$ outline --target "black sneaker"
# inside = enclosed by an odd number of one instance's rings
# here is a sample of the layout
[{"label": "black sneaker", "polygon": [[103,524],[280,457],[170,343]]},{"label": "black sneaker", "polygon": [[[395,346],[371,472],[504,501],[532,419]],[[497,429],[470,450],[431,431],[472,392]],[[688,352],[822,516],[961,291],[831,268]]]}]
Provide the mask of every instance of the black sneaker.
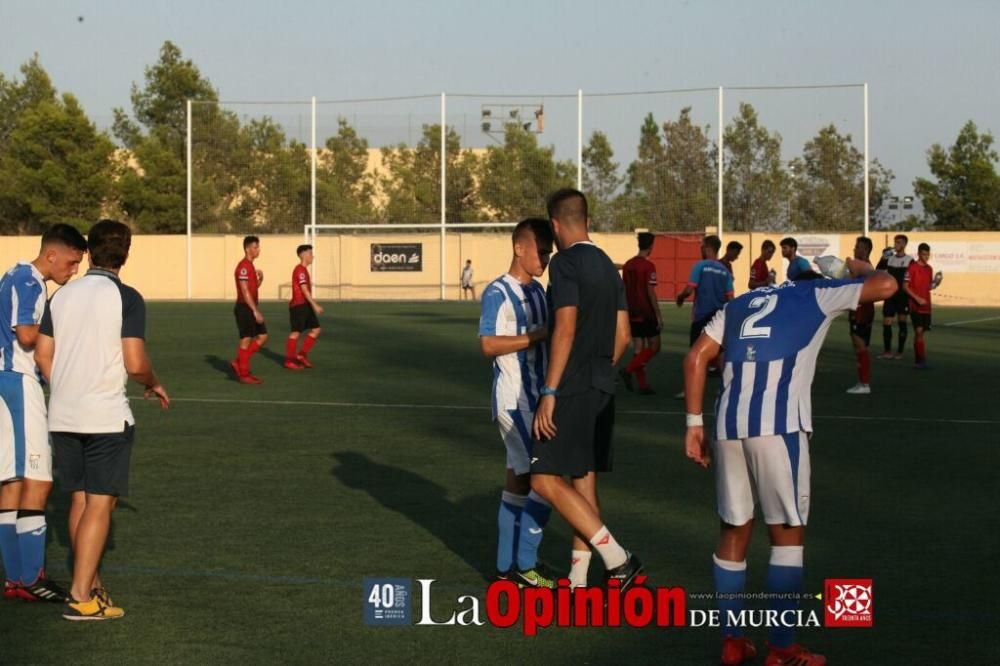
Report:
[{"label": "black sneaker", "polygon": [[637,577],[644,572],[641,561],[633,554],[628,553],[628,558],[623,564],[617,567],[610,569],[606,572],[606,583],[615,580],[619,581],[622,592],[632,585]]},{"label": "black sneaker", "polygon": [[44,576],[40,576],[34,584],[24,586],[23,590],[36,600],[41,601],[59,603],[66,603],[72,600],[67,591],[50,579]]},{"label": "black sneaker", "polygon": [[510,580],[511,576],[511,570],[501,571],[497,570],[497,571],[494,577],[494,581],[501,581]]},{"label": "black sneaker", "polygon": [[625,369],[619,370],[619,375],[626,389],[630,392],[634,392],[634,389],[632,381],[632,376]]}]

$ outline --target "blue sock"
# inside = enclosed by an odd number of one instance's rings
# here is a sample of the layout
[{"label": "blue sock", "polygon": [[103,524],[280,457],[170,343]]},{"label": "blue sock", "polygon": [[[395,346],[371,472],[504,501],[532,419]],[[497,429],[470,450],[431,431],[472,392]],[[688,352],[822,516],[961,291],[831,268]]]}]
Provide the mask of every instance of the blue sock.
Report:
[{"label": "blue sock", "polygon": [[498,517],[498,534],[497,567],[498,572],[505,572],[510,570],[513,566],[517,545],[519,523],[524,505],[527,500],[527,496],[518,495],[503,490]]},{"label": "blue sock", "polygon": [[532,490],[529,494],[522,513],[517,548],[517,565],[520,571],[526,571],[536,566],[538,551],[543,535],[543,531],[549,520],[551,513],[551,506],[540,496]]},{"label": "blue sock", "polygon": [[21,560],[21,580],[24,585],[32,585],[38,580],[44,568],[47,526],[44,511],[38,510],[20,510],[17,515],[16,528]]},{"label": "blue sock", "polygon": [[[802,588],[803,572],[803,546],[772,546],[767,578],[767,592],[781,594],[800,593]],[[794,641],[794,629],[790,627],[778,626],[770,628],[769,645],[780,648],[788,648]],[[797,609],[799,604],[798,599],[770,599],[769,609],[780,612]]]},{"label": "blue sock", "polygon": [[[742,594],[745,588],[746,574],[746,561],[737,562],[722,560],[713,554],[715,590],[717,595]],[[737,638],[744,636],[742,627],[730,625],[729,614],[739,615],[743,608],[743,598],[723,598],[719,597],[718,602],[721,617],[720,621],[723,637],[730,636]]]},{"label": "blue sock", "polygon": [[0,554],[3,562],[6,579],[15,582],[20,582],[21,566],[21,561],[16,530],[16,519],[17,511],[13,509],[0,509]]}]

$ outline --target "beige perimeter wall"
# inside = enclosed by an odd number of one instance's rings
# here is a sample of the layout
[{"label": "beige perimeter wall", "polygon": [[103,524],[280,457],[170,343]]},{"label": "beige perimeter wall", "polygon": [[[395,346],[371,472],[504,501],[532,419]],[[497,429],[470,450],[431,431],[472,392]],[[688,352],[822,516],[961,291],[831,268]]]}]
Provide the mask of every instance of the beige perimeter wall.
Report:
[{"label": "beige perimeter wall", "polygon": [[[313,279],[320,299],[437,299],[440,294],[440,237],[438,233],[323,235],[318,238]],[[908,252],[915,255],[917,243],[926,242],[932,246],[931,266],[945,273],[944,282],[934,295],[934,305],[1000,306],[1000,232],[911,232]],[[135,236],[128,264],[122,270],[123,281],[136,287],[149,300],[187,298],[187,239],[183,236]],[[510,239],[506,233],[449,233],[446,242],[446,299],[459,299],[459,278],[464,261],[472,259],[477,296],[488,282],[507,270],[510,260]],[[192,240],[192,298],[202,300],[229,300],[235,298],[234,268],[242,257],[241,236],[195,236]],[[297,261],[294,248],[303,241],[300,235],[262,236],[262,254],[255,264],[264,272],[261,299],[287,299],[291,272]],[[421,272],[371,272],[370,261],[371,243],[422,243],[423,263]],[[740,240],[746,249],[734,267],[737,294],[746,290],[750,266],[765,238],[778,242],[780,234],[726,234],[725,241]],[[797,236],[804,255],[831,254],[850,256],[855,235],[803,234]],[[39,237],[0,237],[0,269],[37,256]],[[635,255],[635,235],[626,234],[595,234],[593,240],[618,264]],[[876,259],[881,249],[891,244],[892,233],[872,233]],[[771,261],[781,279],[785,272],[780,258]]]}]

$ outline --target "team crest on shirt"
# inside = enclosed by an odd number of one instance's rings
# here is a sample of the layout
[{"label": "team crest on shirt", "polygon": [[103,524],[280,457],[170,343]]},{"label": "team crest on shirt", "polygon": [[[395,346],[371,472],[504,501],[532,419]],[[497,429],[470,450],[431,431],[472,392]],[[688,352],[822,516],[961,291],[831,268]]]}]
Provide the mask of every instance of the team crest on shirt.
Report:
[{"label": "team crest on shirt", "polygon": [[38,471],[40,458],[40,454],[31,454],[29,457],[29,464],[30,468],[34,471]]},{"label": "team crest on shirt", "polygon": [[751,345],[747,345],[746,354],[746,360],[749,362],[754,362],[756,354],[754,347]]}]

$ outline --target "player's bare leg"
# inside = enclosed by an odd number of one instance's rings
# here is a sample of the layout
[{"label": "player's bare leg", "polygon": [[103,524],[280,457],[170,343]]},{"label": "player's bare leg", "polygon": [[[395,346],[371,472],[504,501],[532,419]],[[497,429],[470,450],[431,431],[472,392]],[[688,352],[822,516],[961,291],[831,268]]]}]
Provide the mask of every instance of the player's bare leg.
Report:
[{"label": "player's bare leg", "polygon": [[927,369],[926,357],[925,340],[924,336],[925,330],[923,327],[914,327],[914,344],[915,366],[918,369]]},{"label": "player's bare leg", "polygon": [[286,340],[286,350],[284,363],[284,367],[291,370],[302,370],[303,366],[297,359],[298,355],[297,348],[300,335],[299,331],[291,331]]},{"label": "player's bare leg", "polygon": [[[572,540],[571,565],[569,576],[571,587],[586,586],[590,560],[592,555],[590,544],[586,538],[575,530]],[[600,516],[600,505],[596,487],[596,473],[590,472],[585,477],[572,478],[572,485],[588,502]]]},{"label": "player's bare leg", "polygon": [[891,317],[884,317],[883,322],[883,343],[884,351],[876,358],[881,359],[893,359],[892,346],[892,327],[896,320],[895,316]]},{"label": "player's bare leg", "polygon": [[110,528],[111,516],[117,502],[115,496],[86,494],[83,510],[76,527],[74,543],[74,566],[71,596],[78,601],[86,601],[92,599],[92,591],[96,587],[98,567],[103,554]]},{"label": "player's bare leg", "polygon": [[[71,549],[75,548],[77,530],[86,507],[87,499],[86,493],[82,491],[76,491],[71,494],[71,500],[68,523]],[[94,589],[103,591],[105,589],[99,573],[95,573],[93,587]],[[115,507],[117,504],[117,498],[115,498]]]}]

